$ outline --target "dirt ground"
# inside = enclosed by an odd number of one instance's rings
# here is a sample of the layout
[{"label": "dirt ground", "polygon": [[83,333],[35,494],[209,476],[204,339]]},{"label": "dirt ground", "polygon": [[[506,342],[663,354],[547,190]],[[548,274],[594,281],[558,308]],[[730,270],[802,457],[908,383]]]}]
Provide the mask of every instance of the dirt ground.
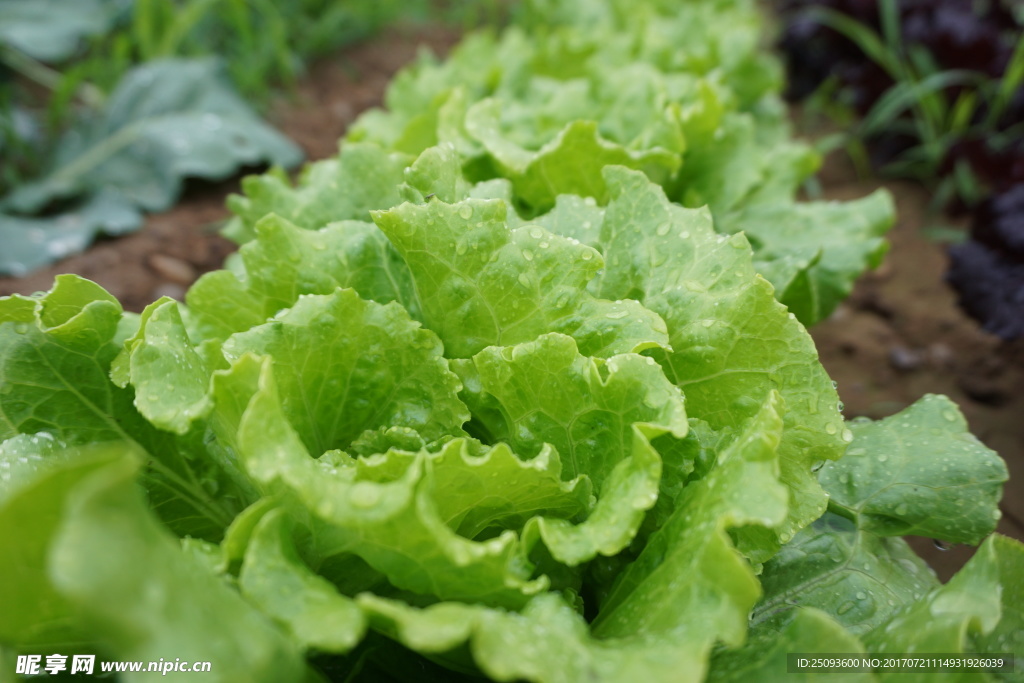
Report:
[{"label": "dirt ground", "polygon": [[[143,230],[125,237],[98,241],[90,250],[18,278],[0,278],[0,296],[49,290],[56,274],[75,273],[99,283],[120,300],[127,310],[138,311],[163,295],[181,299],[188,287],[203,273],[221,268],[225,257],[235,248],[233,243],[219,236],[216,231],[230,215],[225,206],[226,195],[240,191],[238,178],[218,183],[191,181],[177,205],[165,212],[148,216]],[[366,109],[380,105],[385,88],[397,70],[415,58],[420,49],[429,49],[444,56],[459,39],[459,31],[441,26],[400,26],[389,29],[375,39],[350,46],[334,57],[315,63],[293,92],[280,98],[266,115],[275,126],[302,147],[309,161],[336,155],[339,140],[349,124]]]},{"label": "dirt ground", "polygon": [[[929,194],[920,186],[905,182],[885,183],[896,200],[898,222],[888,237],[892,246],[880,268],[861,277],[849,299],[828,319],[811,329],[823,364],[837,384],[847,418],[865,416],[877,419],[896,413],[927,393],[945,394],[959,404],[974,434],[1007,461],[1011,477],[1001,504],[1003,515],[997,530],[1024,541],[1024,394],[1024,338],[1010,344],[986,333],[957,307],[955,292],[942,282],[947,266],[946,246],[934,236],[966,229],[967,223],[928,213]],[[880,184],[874,180],[860,180],[840,156],[828,159],[820,175],[826,199],[850,199],[865,195]],[[969,558],[973,549],[965,545],[942,550],[928,539],[911,539],[913,546],[946,578]]]},{"label": "dirt ground", "polygon": [[[954,293],[941,281],[946,267],[945,246],[929,236],[929,228],[948,220],[927,215],[928,194],[919,187],[905,183],[890,183],[901,218],[891,235],[892,248],[882,267],[861,279],[851,297],[832,317],[812,330],[824,365],[837,382],[848,416],[887,417],[927,393],[945,393],[961,406],[975,434],[1008,461],[1012,477],[1002,504],[1001,532],[1024,540],[1024,390],[1024,339],[1010,345],[984,333],[956,307]],[[228,214],[224,206],[225,195],[237,191],[238,179],[217,184],[193,183],[173,210],[150,216],[143,231],[115,240],[102,241],[86,252],[19,279],[0,277],[0,295],[49,290],[55,274],[72,272],[97,281],[135,312],[164,294],[180,299],[189,285],[202,273],[219,268],[234,246],[215,232]],[[389,78],[424,45],[443,55],[459,38],[455,31],[439,28],[394,28],[372,41],[350,47],[334,58],[315,65],[292,97],[277,103],[269,115],[272,121],[304,148],[310,160],[332,156],[347,125],[365,109],[379,103]],[[821,178],[826,198],[849,199],[868,194],[879,183],[858,179],[838,158],[827,163]],[[940,551],[927,539],[911,540],[944,579],[964,562],[972,550],[965,546]]]}]

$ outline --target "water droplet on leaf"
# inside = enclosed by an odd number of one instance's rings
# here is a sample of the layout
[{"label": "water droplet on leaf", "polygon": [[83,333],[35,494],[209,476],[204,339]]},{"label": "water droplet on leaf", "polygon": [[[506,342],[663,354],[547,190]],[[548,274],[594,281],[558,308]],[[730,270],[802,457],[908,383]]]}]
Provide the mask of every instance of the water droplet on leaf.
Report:
[{"label": "water droplet on leaf", "polygon": [[350,500],[353,505],[357,507],[366,508],[371,507],[378,503],[380,499],[380,490],[378,486],[369,482],[358,482],[353,487],[351,491]]}]

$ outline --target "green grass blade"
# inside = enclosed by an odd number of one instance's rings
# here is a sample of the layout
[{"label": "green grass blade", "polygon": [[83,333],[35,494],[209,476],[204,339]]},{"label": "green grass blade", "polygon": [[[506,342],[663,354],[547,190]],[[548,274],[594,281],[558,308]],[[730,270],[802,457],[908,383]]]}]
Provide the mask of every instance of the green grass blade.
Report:
[{"label": "green grass blade", "polygon": [[885,42],[891,52],[897,55],[901,54],[903,45],[901,38],[901,33],[899,11],[898,3],[894,0],[882,0],[879,7],[880,17],[880,21]]},{"label": "green grass blade", "polygon": [[989,127],[994,127],[1004,112],[1013,94],[1024,81],[1024,34],[1018,40],[1012,56],[1005,71],[992,104],[986,124]]},{"label": "green grass blade", "polygon": [[808,13],[808,17],[835,30],[850,40],[869,58],[880,66],[895,80],[900,80],[905,73],[898,57],[885,44],[879,34],[870,27],[837,11],[828,8],[814,7]]},{"label": "green grass blade", "polygon": [[210,12],[210,8],[219,2],[219,0],[189,0],[181,10],[175,15],[173,20],[161,37],[157,54],[162,57],[177,56],[183,55],[183,47],[185,41],[195,28]]},{"label": "green grass blade", "polygon": [[907,111],[915,108],[922,100],[931,95],[941,94],[945,89],[954,86],[976,86],[983,77],[976,72],[963,70],[950,70],[933,74],[917,82],[899,82],[889,89],[876,103],[861,124],[862,135],[872,135],[891,128],[892,124]]}]

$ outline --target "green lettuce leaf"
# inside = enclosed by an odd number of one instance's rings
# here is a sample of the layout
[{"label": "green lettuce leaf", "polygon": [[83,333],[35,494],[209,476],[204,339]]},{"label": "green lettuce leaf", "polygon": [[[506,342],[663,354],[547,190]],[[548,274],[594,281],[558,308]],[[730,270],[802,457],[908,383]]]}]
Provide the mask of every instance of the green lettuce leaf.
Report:
[{"label": "green lettuce leaf", "polygon": [[852,435],[844,428],[834,387],[818,361],[815,346],[804,328],[774,300],[770,286],[753,272],[750,248],[740,234],[727,238],[714,234],[707,211],[684,209],[667,201],[663,191],[638,173],[611,166],[604,171],[613,195],[605,213],[596,242],[608,262],[595,287],[599,297],[635,297],[666,320],[672,351],[654,350],[647,352],[665,368],[667,376],[687,394],[690,415],[700,418],[716,429],[740,424],[761,407],[757,398],[777,389],[786,402],[785,427],[780,451],[781,479],[790,491],[789,518],[778,533],[782,542],[822,513],[827,501],[810,468],[819,461],[838,458]]},{"label": "green lettuce leaf", "polygon": [[[424,452],[409,461],[395,479],[382,482],[360,475],[361,470],[342,458],[311,458],[298,434],[288,422],[274,380],[274,369],[269,359],[261,361],[248,354],[240,358],[229,371],[217,374],[215,395],[246,404],[238,430],[239,454],[246,469],[267,491],[283,496],[312,526],[310,551],[318,562],[340,554],[356,554],[398,588],[447,600],[459,600],[520,607],[528,596],[546,588],[547,579],[528,580],[529,570],[519,557],[515,534],[509,531],[479,543],[458,536],[444,521],[433,501],[435,494],[428,453]],[[447,447],[459,448],[463,442],[456,440]]]},{"label": "green lettuce leaf", "polygon": [[92,446],[72,455],[65,445],[49,436],[19,435],[0,443],[0,522],[5,530],[0,549],[0,598],[5,606],[5,616],[0,622],[0,640],[19,647],[35,647],[57,642],[84,642],[91,636],[80,621],[78,611],[54,585],[46,570],[51,544],[66,516],[68,496],[81,480],[110,463],[109,448]]},{"label": "green lettuce leaf", "polygon": [[881,625],[903,607],[913,604],[938,585],[935,575],[902,539],[881,537],[856,529],[849,520],[828,514],[801,532],[765,565],[761,581],[765,595],[752,614],[751,626],[764,625],[778,631],[793,611],[805,607],[813,607],[826,613],[855,635],[861,635]]},{"label": "green lettuce leaf", "polygon": [[590,296],[584,287],[602,266],[600,255],[590,248],[552,234],[536,225],[510,229],[506,224],[508,208],[504,201],[471,199],[451,205],[435,199],[423,205],[405,204],[392,210],[373,214],[376,223],[407,262],[418,295],[424,323],[443,340],[447,357],[468,358],[491,344],[507,346],[531,340],[546,332],[558,332],[575,337],[583,355],[608,356],[666,344],[667,340],[662,319],[633,301],[603,301]]},{"label": "green lettuce leaf", "polygon": [[612,555],[627,546],[636,534],[644,515],[657,499],[662,462],[649,440],[667,433],[681,439],[688,430],[682,396],[652,360],[633,354],[617,355],[603,362],[580,355],[572,338],[551,334],[515,347],[491,347],[454,366],[466,385],[465,399],[478,421],[471,427],[487,434],[487,441],[509,442],[520,455],[531,456],[551,444],[562,459],[563,477],[586,475],[593,482],[598,494],[596,506],[584,523],[574,526],[565,520],[537,519],[524,529],[524,540],[528,545],[541,538],[554,558],[572,567],[599,554]]},{"label": "green lettuce leaf", "polygon": [[[205,276],[187,295],[187,307],[163,298],[135,317],[92,282],[64,276],[49,294],[0,298],[0,525],[0,599],[16,612],[0,622],[0,656],[65,645],[129,660],[191,657],[214,662],[217,680],[725,681],[785,679],[789,652],[1011,652],[1022,645],[1021,545],[990,533],[1006,468],[971,436],[953,404],[932,396],[887,421],[847,423],[802,322],[825,316],[861,269],[877,260],[890,205],[881,194],[847,205],[796,203],[793,195],[819,161],[809,148],[791,141],[774,61],[760,53],[754,1],[527,0],[512,30],[470,38],[445,62],[425,58],[394,81],[386,111],[363,118],[336,158],[312,166],[293,184],[279,171],[246,182],[230,232],[243,247],[223,271]],[[895,533],[984,543],[968,566],[945,586]],[[869,672],[842,680],[880,680]]]},{"label": "green lettuce leaf", "polygon": [[[812,672],[788,673],[788,657],[791,653],[833,655],[837,653],[867,654],[863,644],[828,615],[813,608],[805,607],[793,610],[791,619],[778,631],[767,628],[753,629],[746,644],[739,649],[718,651],[712,659],[707,679],[708,683],[717,683],[751,681],[817,681],[821,675]],[[873,683],[877,680],[871,672],[828,672],[828,680],[840,683]]]},{"label": "green lettuce leaf", "polygon": [[[1000,620],[1000,568],[993,536],[983,544],[973,558],[948,583],[933,590],[923,599],[901,610],[886,623],[864,635],[863,639],[869,651],[883,655],[891,653],[969,653],[971,637],[992,633]],[[941,682],[965,680],[964,671],[953,670],[928,674],[929,679]],[[902,680],[899,672],[882,671],[877,675],[881,682]]]},{"label": "green lettuce leaf", "polygon": [[[474,449],[466,440],[454,440],[427,456],[434,488],[447,494],[433,498],[432,503],[445,523],[463,537],[473,539],[484,537],[497,530],[517,530],[534,517],[573,520],[584,518],[593,506],[592,480],[584,474],[565,480],[562,475],[562,460],[549,444],[534,457],[524,461],[504,442],[489,448]],[[398,479],[422,454],[394,449],[384,454],[356,460],[355,465],[360,477],[370,481],[386,482]],[[501,481],[500,489],[494,490],[493,481]]]},{"label": "green lettuce leaf", "polygon": [[[38,455],[31,474],[20,476],[18,489],[6,492],[0,517],[21,513],[17,533],[4,536],[1,552],[13,562],[4,562],[4,584],[20,592],[4,604],[25,604],[4,618],[5,640],[29,649],[48,648],[47,652],[84,647],[118,660],[182,660],[211,662],[211,681],[301,679],[306,668],[298,652],[268,620],[191,556],[156,522],[134,481],[141,458],[130,444],[114,443]],[[238,634],[238,638],[223,638],[224,633]],[[124,680],[142,680],[137,675]]]},{"label": "green lettuce leaf", "polygon": [[299,556],[291,536],[291,523],[284,511],[279,508],[263,514],[253,529],[239,576],[239,584],[242,594],[266,614],[285,626],[298,647],[329,652],[348,652],[363,638],[366,626],[363,614],[353,601],[340,593],[332,584],[312,571]]},{"label": "green lettuce leaf", "polygon": [[293,188],[284,172],[278,172],[244,178],[242,186],[244,195],[234,195],[228,199],[228,207],[236,215],[225,229],[225,234],[240,244],[255,239],[255,224],[268,214],[274,213],[295,225],[310,230],[316,230],[332,222],[348,220],[368,221],[370,210],[389,208],[401,202],[398,189],[403,180],[403,172],[411,160],[405,155],[392,152],[372,144],[346,143],[337,158],[317,162],[306,167]]},{"label": "green lettuce leaf", "polygon": [[895,213],[892,197],[883,189],[863,198],[845,202],[817,202],[803,203],[776,201],[757,204],[722,218],[720,229],[727,232],[743,231],[754,245],[759,271],[775,286],[778,300],[788,307],[804,325],[810,326],[827,317],[851,293],[854,281],[867,269],[877,267],[888,249],[884,236],[893,225]]},{"label": "green lettuce leaf", "polygon": [[1008,474],[1003,460],[969,433],[965,419],[954,403],[944,396],[927,395],[902,412],[878,422],[851,422],[854,440],[843,459],[824,465],[817,476],[830,495],[829,509],[856,521],[858,528],[883,536],[916,535],[937,538],[952,543],[978,544],[994,531],[1000,515],[998,504]]},{"label": "green lettuce leaf", "polygon": [[204,450],[202,429],[175,436],[154,427],[135,408],[132,388],[119,388],[110,379],[111,366],[126,338],[134,334],[138,320],[123,315],[119,303],[98,285],[73,275],[58,276],[54,289],[39,297],[12,296],[0,299],[0,376],[4,377],[0,399],[0,440],[20,434],[35,434],[56,439],[70,446],[116,441],[132,442],[149,455],[143,480],[154,509],[175,531],[213,539],[218,538],[248,494],[237,486],[218,458],[198,457]]},{"label": "green lettuce leaf", "polygon": [[[664,5],[625,8],[616,2],[601,2],[552,28],[542,17],[560,16],[566,8],[539,2],[520,19],[529,32],[513,27],[497,39],[485,36],[471,37],[444,62],[425,60],[401,74],[387,99],[389,112],[375,111],[356,123],[351,137],[415,154],[442,142],[462,157],[466,178],[477,181],[503,176],[512,183],[517,207],[534,217],[553,207],[559,194],[585,195],[606,203],[610,192],[601,173],[602,166],[619,165],[640,170],[665,188],[669,198],[690,207],[709,205],[720,233],[746,232],[754,246],[758,270],[776,286],[777,296],[806,325],[826,317],[851,290],[853,281],[865,268],[877,265],[886,249],[881,237],[892,224],[893,204],[884,191],[854,203],[795,203],[796,190],[817,168],[821,160],[809,146],[793,142],[783,105],[776,95],[781,83],[778,65],[757,50],[759,17],[749,3],[699,4],[684,9]],[[721,25],[731,38],[692,35],[693,26]]]},{"label": "green lettuce leaf", "polygon": [[683,490],[671,519],[650,538],[637,560],[625,569],[602,604],[592,627],[600,637],[670,635],[699,653],[689,666],[699,677],[706,666],[706,655],[718,639],[737,646],[745,636],[748,614],[760,596],[760,587],[749,563],[737,552],[725,531],[730,527],[755,524],[774,527],[785,519],[787,492],[777,481],[779,470],[778,453],[783,425],[780,395],[772,391],[761,408],[719,453],[716,464],[706,477],[688,484]]},{"label": "green lettuce leaf", "polygon": [[493,680],[505,681],[526,680],[541,683],[572,683],[583,680],[605,683],[627,680],[649,680],[700,681],[700,674],[688,666],[697,655],[688,641],[683,640],[648,638],[595,638],[588,633],[586,621],[556,594],[549,593],[533,599],[520,613],[456,603],[443,603],[422,609],[368,594],[358,596],[357,601],[367,614],[372,627],[413,649],[464,669],[465,665],[458,649],[468,642],[473,661]]},{"label": "green lettuce leaf", "polygon": [[253,240],[244,245],[240,252],[244,272],[217,271],[204,275],[189,291],[186,298],[191,312],[195,336],[200,339],[224,339],[236,332],[242,332],[262,323],[283,309],[291,308],[302,294],[331,294],[338,288],[353,288],[363,298],[383,303],[398,301],[411,313],[416,314],[418,306],[408,268],[381,232],[372,224],[353,220],[331,223],[318,230],[303,229],[272,213],[255,224]]},{"label": "green lettuce leaf", "polygon": [[407,312],[395,303],[384,305],[360,299],[352,289],[340,289],[326,296],[303,295],[295,305],[267,323],[230,337],[223,346],[225,357],[232,362],[250,351],[273,358],[275,378],[281,389],[286,415],[311,452],[319,454],[331,449],[346,448],[365,432],[384,426],[398,426],[412,428],[429,440],[461,432],[461,426],[470,416],[457,395],[460,385],[456,376],[450,372],[437,336],[409,318]]},{"label": "green lettuce leaf", "polygon": [[175,300],[164,297],[145,308],[141,317],[138,332],[124,343],[124,348],[111,364],[111,379],[122,388],[130,382],[135,391],[134,405],[147,420],[157,427],[181,434],[186,434],[196,419],[204,416],[209,412],[211,405],[208,395],[208,387],[211,370],[191,342]]},{"label": "green lettuce leaf", "polygon": [[577,120],[567,124],[564,129],[535,151],[524,149],[504,137],[495,119],[504,106],[497,100],[485,100],[471,108],[467,114],[466,126],[469,133],[479,140],[494,159],[502,176],[510,179],[518,198],[531,208],[532,213],[542,213],[552,207],[557,194],[571,194],[594,197],[603,204],[607,199],[608,191],[600,171],[606,165],[620,165],[644,171],[657,182],[666,182],[679,167],[679,154],[657,147],[635,151],[601,136],[596,121]]},{"label": "green lettuce leaf", "polygon": [[994,674],[995,678],[1000,681],[1011,681],[1019,677],[1024,668],[1024,603],[1024,545],[1020,541],[996,534],[990,542],[998,564],[1001,605],[1001,618],[996,628],[983,635],[976,635],[973,641],[975,646],[964,649],[978,652],[1012,654],[1014,659],[1013,673]]}]

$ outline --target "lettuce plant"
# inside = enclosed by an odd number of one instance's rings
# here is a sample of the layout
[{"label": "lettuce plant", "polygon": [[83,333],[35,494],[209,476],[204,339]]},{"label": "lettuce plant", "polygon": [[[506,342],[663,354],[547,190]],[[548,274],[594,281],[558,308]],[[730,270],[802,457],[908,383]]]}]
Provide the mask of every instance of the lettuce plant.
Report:
[{"label": "lettuce plant", "polygon": [[559,194],[590,196],[603,203],[609,194],[600,169],[612,163],[640,170],[663,187],[670,199],[689,207],[709,206],[718,232],[729,235],[743,230],[753,245],[757,270],[775,286],[778,298],[807,326],[827,316],[851,291],[853,281],[865,268],[877,265],[887,247],[882,237],[893,222],[892,199],[883,191],[847,203],[795,202],[795,192],[820,164],[813,149],[792,139],[779,93],[782,83],[781,68],[760,46],[763,30],[753,3],[739,0],[680,3],[662,0],[640,3],[618,0],[554,2],[525,2],[518,24],[499,37],[483,34],[470,37],[443,63],[426,58],[397,76],[386,97],[387,110],[365,114],[348,135],[351,141],[370,141],[413,155],[441,142],[451,142],[459,152],[469,178],[478,181],[500,176],[512,182],[515,205],[528,217],[549,211]]},{"label": "lettuce plant", "polygon": [[[416,151],[370,141],[346,141],[338,157],[310,166],[294,188],[278,174],[250,180],[233,205],[241,250],[225,269],[204,276],[181,303],[162,298],[136,317],[91,281],[62,275],[49,293],[0,299],[0,597],[0,643],[9,652],[96,652],[106,659],[211,661],[210,680],[280,680],[727,681],[784,679],[788,652],[1021,652],[1024,545],[994,534],[1006,467],[970,434],[956,406],[934,395],[880,422],[844,421],[836,393],[800,320],[778,300],[746,235],[716,231],[712,209],[685,207],[620,148],[598,170],[600,191],[558,191],[546,205],[528,205],[516,177],[480,177],[457,139]],[[908,533],[981,546],[973,560],[945,586],[899,537]]]},{"label": "lettuce plant", "polygon": [[[165,298],[135,317],[94,283],[62,275],[49,293],[0,299],[0,468],[2,643],[17,652],[98,652],[109,659],[211,661],[213,680],[453,680],[480,675],[496,680],[738,680],[783,678],[786,652],[1012,651],[1020,646],[1022,545],[991,533],[1006,469],[1001,460],[973,438],[950,401],[930,396],[887,421],[846,423],[807,333],[756,272],[746,238],[716,234],[707,210],[679,207],[641,172],[611,165],[602,172],[610,196],[604,206],[565,194],[547,214],[525,222],[502,195],[508,182],[467,183],[451,146],[430,148],[410,164],[372,144],[350,144],[330,169],[353,180],[338,221],[310,230],[287,202],[260,221],[232,267],[203,277],[183,305]],[[899,537],[906,533],[983,545],[969,566],[944,586]],[[379,175],[357,173],[361,163],[405,179],[388,187]]]}]

